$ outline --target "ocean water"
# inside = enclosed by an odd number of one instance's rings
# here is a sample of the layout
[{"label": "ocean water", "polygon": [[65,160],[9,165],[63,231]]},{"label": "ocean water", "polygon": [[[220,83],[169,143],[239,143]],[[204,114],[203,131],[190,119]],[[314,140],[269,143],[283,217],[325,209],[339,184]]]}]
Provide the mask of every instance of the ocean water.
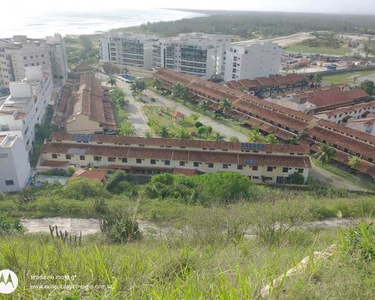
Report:
[{"label": "ocean water", "polygon": [[187,18],[191,18],[200,16],[204,16],[204,14],[163,9],[119,9],[113,10],[87,11],[89,12],[79,11],[75,12],[71,11],[44,12],[28,11],[19,12],[16,14],[1,14],[0,19],[0,38],[6,38],[15,35],[26,35],[32,38],[39,38],[59,33],[63,35],[72,34],[90,34],[123,27],[128,27],[137,26],[148,22],[167,21],[172,21]]}]

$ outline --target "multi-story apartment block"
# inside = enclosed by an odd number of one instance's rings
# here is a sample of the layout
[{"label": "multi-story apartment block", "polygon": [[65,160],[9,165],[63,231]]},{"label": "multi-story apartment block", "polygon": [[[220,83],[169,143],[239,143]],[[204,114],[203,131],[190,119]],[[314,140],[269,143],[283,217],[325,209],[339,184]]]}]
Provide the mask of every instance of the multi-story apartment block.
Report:
[{"label": "multi-story apartment block", "polygon": [[155,68],[167,68],[178,72],[200,77],[204,79],[209,79],[213,76],[221,76],[224,74],[225,60],[225,52],[230,46],[230,39],[228,36],[198,33],[184,33],[176,37],[160,39],[154,47],[154,64]]},{"label": "multi-story apartment block", "polygon": [[111,32],[106,34],[104,38],[100,40],[101,58],[104,62],[109,62],[116,64],[134,66],[149,70],[153,68],[153,45],[157,40],[156,36],[136,34],[128,34]]},{"label": "multi-story apartment block", "polygon": [[65,41],[60,34],[56,34],[53,36],[47,36],[45,40],[47,48],[49,52],[54,85],[61,86],[65,83],[68,75],[68,68],[67,57],[66,52]]},{"label": "multi-story apartment block", "polygon": [[55,34],[54,37],[48,37],[44,39],[32,39],[25,36],[15,36],[12,38],[0,39],[0,86],[8,86],[11,81],[20,81],[26,76],[25,69],[26,67],[41,66],[46,69],[50,68],[52,71],[52,76],[54,80],[54,85],[58,86],[63,84],[67,78],[68,68],[66,56],[64,39],[59,34]]},{"label": "multi-story apartment block", "polygon": [[18,191],[24,188],[28,183],[30,179],[31,171],[30,165],[28,161],[28,156],[25,147],[24,143],[21,138],[19,134],[10,133],[6,133],[0,132],[0,191],[5,192],[13,192]]},{"label": "multi-story apartment block", "polygon": [[113,169],[122,169],[137,176],[148,176],[165,172],[188,174],[190,175],[223,171],[237,172],[250,177],[255,183],[288,183],[290,174],[299,173],[307,180],[311,164],[308,154],[308,148],[304,146],[249,143],[237,143],[191,140],[131,137],[99,135],[52,133],[51,140],[42,146],[42,155],[38,170],[60,167],[65,168],[71,166],[78,168],[95,167]]},{"label": "multi-story apartment block", "polygon": [[271,75],[275,75],[279,73],[281,62],[282,49],[276,44],[269,41],[256,41],[252,42],[243,42],[233,43],[230,48],[226,53],[225,76],[225,81],[248,79],[252,80],[261,77],[268,77]]},{"label": "multi-story apartment block", "polygon": [[11,82],[9,85],[10,95],[0,108],[0,134],[8,132],[21,131],[21,136],[25,143],[26,150],[28,153],[31,149],[35,133],[35,125],[41,122],[50,100],[53,88],[52,80],[49,73],[49,70],[44,71],[41,66],[37,67],[26,67],[26,76],[21,82]]}]

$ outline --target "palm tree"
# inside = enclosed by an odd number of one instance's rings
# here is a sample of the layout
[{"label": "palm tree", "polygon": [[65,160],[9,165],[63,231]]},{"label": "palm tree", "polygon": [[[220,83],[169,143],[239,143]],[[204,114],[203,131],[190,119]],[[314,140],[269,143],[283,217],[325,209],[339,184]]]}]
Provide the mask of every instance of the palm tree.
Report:
[{"label": "palm tree", "polygon": [[319,73],[317,73],[314,75],[314,79],[315,85],[320,86],[322,82],[323,78],[323,76]]},{"label": "palm tree", "polygon": [[214,132],[212,135],[211,133],[210,140],[218,141],[222,141],[225,140],[226,136],[221,134],[220,132]]},{"label": "palm tree", "polygon": [[236,143],[240,142],[239,138],[235,136],[231,136],[233,137],[230,137],[230,142],[235,143]]},{"label": "palm tree", "polygon": [[150,131],[146,131],[145,133],[145,137],[148,138],[152,138],[153,136],[152,132]]},{"label": "palm tree", "polygon": [[182,128],[178,131],[177,136],[178,138],[183,139],[190,139],[191,137],[191,136],[189,132],[186,128]]},{"label": "palm tree", "polygon": [[265,139],[268,144],[275,144],[277,143],[277,139],[275,135],[273,134],[269,134],[265,137],[267,138]]},{"label": "palm tree", "polygon": [[163,138],[166,138],[170,136],[170,132],[168,127],[164,125],[162,126],[161,126],[158,132],[158,135]]},{"label": "palm tree", "polygon": [[136,131],[133,125],[129,122],[124,122],[126,123],[123,123],[119,131],[121,135],[130,136],[134,136],[136,135]]},{"label": "palm tree", "polygon": [[231,104],[229,103],[227,98],[225,98],[220,102],[219,109],[220,109],[222,113],[226,114],[229,110],[231,108]]},{"label": "palm tree", "polygon": [[206,101],[202,101],[199,105],[199,106],[202,110],[207,111],[210,107],[209,102],[205,100]]},{"label": "palm tree", "polygon": [[117,81],[116,78],[111,76],[107,82],[107,83],[111,85],[112,88],[115,84],[116,86]]},{"label": "palm tree", "polygon": [[248,139],[249,142],[262,142],[264,141],[264,137],[263,136],[260,132],[258,128],[253,128],[251,131],[249,136]]},{"label": "palm tree", "polygon": [[180,83],[175,83],[172,88],[173,97],[179,98],[183,100],[186,100],[187,96],[187,88]]},{"label": "palm tree", "polygon": [[328,144],[326,143],[325,143],[320,146],[320,151],[316,154],[318,161],[323,162],[321,163],[326,164],[330,162],[336,150]]}]

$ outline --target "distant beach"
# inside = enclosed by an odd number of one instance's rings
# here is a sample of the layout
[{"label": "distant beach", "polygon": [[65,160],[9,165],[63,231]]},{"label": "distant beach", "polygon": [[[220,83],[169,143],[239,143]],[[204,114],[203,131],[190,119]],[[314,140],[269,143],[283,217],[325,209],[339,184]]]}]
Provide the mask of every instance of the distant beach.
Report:
[{"label": "distant beach", "polygon": [[71,34],[74,35],[99,33],[113,29],[137,26],[148,22],[169,21],[205,16],[206,15],[200,13],[165,9],[125,9],[121,10],[107,10],[85,12],[81,11],[75,12],[42,12],[19,15],[16,20],[8,18],[9,14],[2,14],[0,18],[0,38],[10,37],[14,35],[26,35],[32,38],[39,38],[52,35],[57,32],[63,35]]}]

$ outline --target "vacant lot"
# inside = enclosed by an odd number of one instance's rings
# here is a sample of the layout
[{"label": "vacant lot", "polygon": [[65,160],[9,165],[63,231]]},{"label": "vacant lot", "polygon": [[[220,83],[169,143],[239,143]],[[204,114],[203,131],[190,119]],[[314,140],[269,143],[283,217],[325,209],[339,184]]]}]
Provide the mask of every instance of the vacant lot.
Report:
[{"label": "vacant lot", "polygon": [[338,55],[345,55],[348,50],[347,48],[342,47],[338,48],[318,47],[309,47],[300,43],[292,45],[291,45],[285,48],[286,51],[304,53],[315,53],[319,54]]},{"label": "vacant lot", "polygon": [[342,83],[353,84],[360,84],[360,77],[365,76],[367,76],[375,73],[375,70],[368,70],[366,71],[359,71],[349,72],[331,75],[324,76],[323,81],[324,83],[329,84],[338,84]]}]

